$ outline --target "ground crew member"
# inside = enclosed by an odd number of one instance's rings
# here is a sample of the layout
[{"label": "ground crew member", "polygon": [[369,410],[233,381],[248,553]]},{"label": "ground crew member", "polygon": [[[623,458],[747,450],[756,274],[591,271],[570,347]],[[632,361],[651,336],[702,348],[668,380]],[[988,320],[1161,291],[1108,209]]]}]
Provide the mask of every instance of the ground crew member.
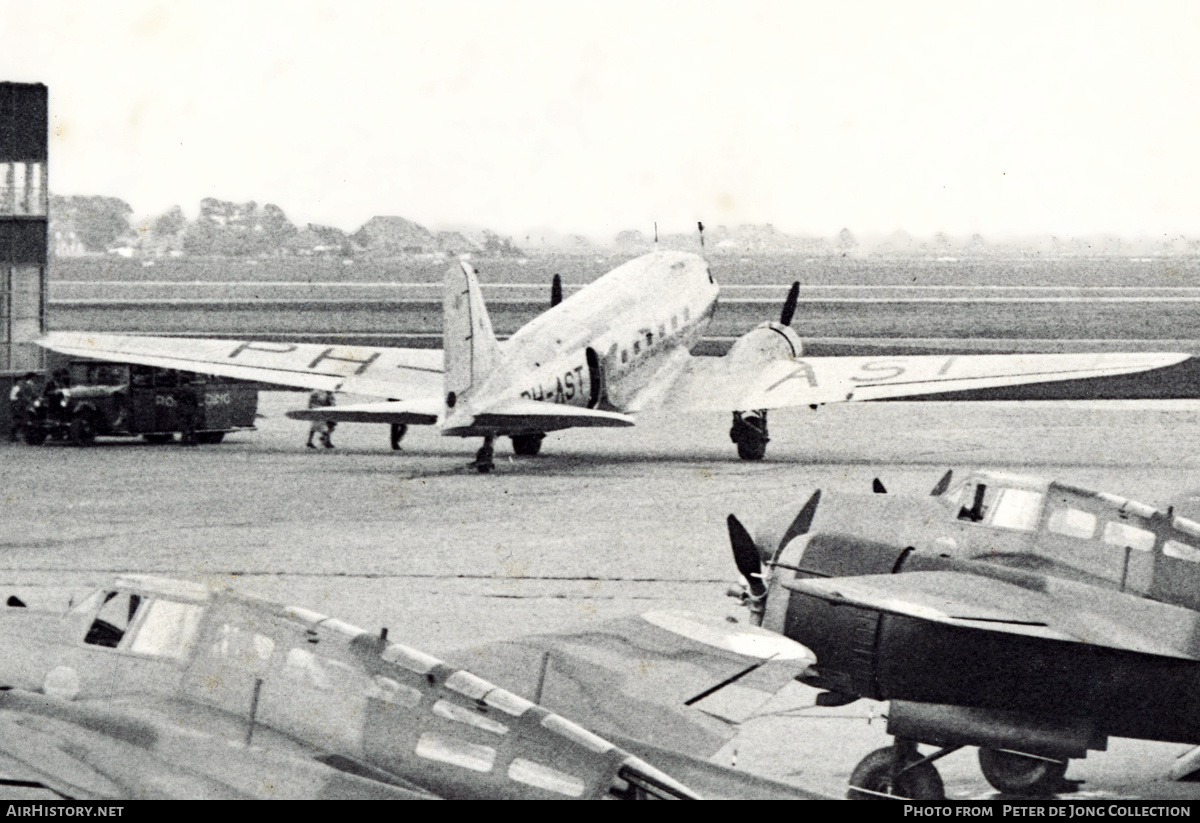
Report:
[{"label": "ground crew member", "polygon": [[407,431],[407,424],[392,423],[390,429],[390,441],[392,450],[399,450],[401,442]]},{"label": "ground crew member", "polygon": [[[331,438],[332,432],[336,426],[336,422],[328,420],[315,420],[311,422],[307,448],[317,448],[313,441],[314,435],[318,435],[322,444],[325,448],[334,448]],[[331,407],[335,404],[333,393],[326,391],[315,391],[309,396],[308,409]]]},{"label": "ground crew member", "polygon": [[187,446],[194,446],[198,444],[197,429],[199,412],[197,395],[193,387],[185,385],[178,394],[178,411],[181,430],[181,444]]},{"label": "ground crew member", "polygon": [[10,393],[11,427],[10,438],[11,442],[17,442],[19,435],[28,424],[31,417],[31,406],[38,394],[35,382],[37,377],[36,373],[31,372],[25,374],[19,381],[14,384]]}]

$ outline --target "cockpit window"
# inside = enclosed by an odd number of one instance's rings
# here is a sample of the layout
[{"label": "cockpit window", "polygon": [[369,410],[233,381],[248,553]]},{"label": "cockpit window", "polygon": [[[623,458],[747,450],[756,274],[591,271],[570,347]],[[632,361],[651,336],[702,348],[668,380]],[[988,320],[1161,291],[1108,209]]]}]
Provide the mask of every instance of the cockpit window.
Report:
[{"label": "cockpit window", "polygon": [[1080,539],[1091,539],[1095,533],[1097,522],[1097,516],[1090,512],[1072,508],[1062,508],[1056,510],[1051,514],[1047,523],[1047,530],[1052,533]]},{"label": "cockpit window", "polygon": [[85,644],[116,648],[119,644],[131,624],[142,602],[141,595],[125,592],[110,592],[105,595],[104,601],[84,640]]},{"label": "cockpit window", "polygon": [[188,654],[199,627],[203,606],[159,599],[150,604],[145,618],[130,648],[131,652],[184,659]]},{"label": "cockpit window", "polygon": [[1036,528],[1041,511],[1043,497],[1041,493],[1024,489],[1009,488],[1002,490],[991,521],[991,526],[1021,531],[1032,531]]}]

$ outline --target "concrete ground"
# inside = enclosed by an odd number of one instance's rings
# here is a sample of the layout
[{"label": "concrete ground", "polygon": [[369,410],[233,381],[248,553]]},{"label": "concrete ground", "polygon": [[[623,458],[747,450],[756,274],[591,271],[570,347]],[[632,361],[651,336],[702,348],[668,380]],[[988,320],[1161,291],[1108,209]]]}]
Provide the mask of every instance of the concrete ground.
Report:
[{"label": "concrete ground", "polygon": [[[111,440],[89,447],[0,445],[0,588],[34,597],[47,585],[61,598],[99,583],[114,571],[208,579],[333,615],[370,629],[387,625],[393,638],[432,652],[651,609],[680,608],[715,614],[738,614],[738,606],[723,593],[736,576],[723,521],[731,511],[750,524],[774,511],[798,508],[816,487],[865,491],[879,475],[893,493],[926,493],[946,468],[989,467],[1060,478],[1197,515],[1200,507],[1200,401],[1119,401],[1072,403],[880,403],[772,413],[768,458],[760,463],[739,462],[727,435],[728,419],[718,415],[679,415],[645,419],[634,429],[569,431],[547,437],[541,457],[511,460],[507,442],[498,444],[496,472],[483,476],[465,468],[479,443],[442,438],[432,429],[411,429],[400,453],[388,450],[386,426],[343,425],[334,433],[335,450],[306,450],[306,425],[283,417],[284,410],[304,406],[303,394],[264,393],[259,431],[233,435],[224,444],[191,448]],[[811,709],[813,691],[795,684],[776,697],[720,755],[724,762],[834,796],[843,796],[849,772],[862,755],[887,743],[881,706],[862,701],[837,709]],[[1167,782],[1163,774],[1187,746],[1113,740],[1108,750],[1072,764],[1068,777],[1085,780],[1080,797],[1200,798],[1200,786]],[[963,751],[938,763],[951,797],[990,797],[971,752]]]}]

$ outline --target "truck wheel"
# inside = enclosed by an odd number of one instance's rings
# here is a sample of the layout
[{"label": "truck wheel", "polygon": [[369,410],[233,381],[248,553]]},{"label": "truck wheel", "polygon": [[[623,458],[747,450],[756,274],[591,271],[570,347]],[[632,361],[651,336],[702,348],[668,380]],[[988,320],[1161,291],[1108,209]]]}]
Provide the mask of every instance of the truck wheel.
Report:
[{"label": "truck wheel", "polygon": [[164,444],[172,441],[174,438],[174,434],[143,434],[142,438],[146,443],[153,444]]},{"label": "truck wheel", "polygon": [[222,442],[226,432],[202,432],[197,435],[198,442],[202,444],[217,444]]},{"label": "truck wheel", "polygon": [[43,444],[47,438],[47,433],[43,428],[36,426],[26,426],[23,430],[23,439],[26,444],[32,446],[38,446]]},{"label": "truck wheel", "polygon": [[96,436],[96,429],[91,414],[86,412],[80,412],[73,416],[70,423],[69,436],[70,443],[77,446],[88,445],[92,443]]},{"label": "truck wheel", "polygon": [[1005,794],[1040,797],[1052,795],[1060,791],[1067,766],[1067,762],[1025,756],[1015,752],[980,747],[978,754],[981,770],[988,783],[997,790]]}]

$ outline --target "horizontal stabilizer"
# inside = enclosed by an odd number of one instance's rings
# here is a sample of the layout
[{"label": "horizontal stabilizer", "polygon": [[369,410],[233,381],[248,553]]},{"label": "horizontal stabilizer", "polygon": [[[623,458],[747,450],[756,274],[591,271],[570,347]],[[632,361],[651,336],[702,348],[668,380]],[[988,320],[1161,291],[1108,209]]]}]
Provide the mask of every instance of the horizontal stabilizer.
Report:
[{"label": "horizontal stabilizer", "polygon": [[442,404],[441,398],[422,398],[409,401],[395,401],[295,410],[285,413],[288,418],[310,421],[314,420],[338,422],[369,423],[385,423],[415,425],[433,425],[437,423]]},{"label": "horizontal stabilizer", "polygon": [[578,427],[623,427],[635,425],[632,417],[618,413],[519,398],[500,401],[475,414],[471,424],[446,430],[444,434],[466,436],[477,434],[519,432],[545,432]]}]

